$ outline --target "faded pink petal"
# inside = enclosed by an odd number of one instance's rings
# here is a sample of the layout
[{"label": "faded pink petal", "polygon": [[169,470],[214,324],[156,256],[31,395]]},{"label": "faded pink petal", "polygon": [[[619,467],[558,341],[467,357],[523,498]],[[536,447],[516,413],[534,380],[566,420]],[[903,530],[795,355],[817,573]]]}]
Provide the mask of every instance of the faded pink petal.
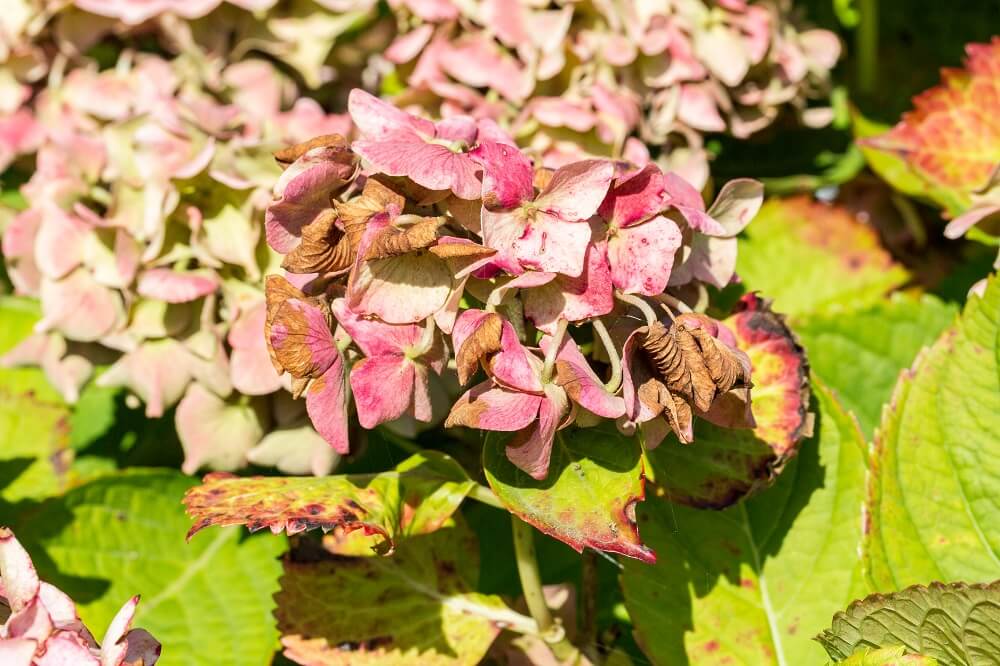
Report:
[{"label": "faded pink petal", "polygon": [[609,313],[614,307],[612,279],[605,241],[587,246],[585,259],[586,269],[578,278],[560,274],[553,281],[522,293],[525,314],[539,330],[552,333],[560,317],[573,323]]},{"label": "faded pink petal", "polygon": [[624,345],[622,362],[623,376],[622,394],[625,406],[625,414],[629,421],[636,423],[644,423],[659,416],[659,412],[652,409],[639,398],[638,392],[640,387],[652,378],[652,374],[641,348],[641,336],[645,335],[644,331],[638,330],[631,333]]},{"label": "faded pink petal", "polygon": [[26,609],[35,602],[40,588],[40,583],[37,573],[29,555],[17,540],[11,531],[5,528],[0,528],[0,579],[3,585],[3,596],[13,613],[20,613]]},{"label": "faded pink petal", "polygon": [[663,292],[669,281],[676,253],[682,243],[682,235],[676,224],[671,220],[662,216],[658,216],[646,222],[631,227],[621,228],[610,234],[607,243],[607,255],[610,266],[611,280],[615,288],[627,293],[655,296]]},{"label": "faded pink petal", "polygon": [[503,209],[512,208],[524,201],[530,199],[533,193],[533,171],[531,162],[527,156],[515,147],[492,141],[484,141],[469,155],[475,162],[483,167],[482,198],[485,206],[491,209]]},{"label": "faded pink petal", "polygon": [[38,332],[57,330],[71,340],[86,342],[94,341],[111,332],[123,322],[125,315],[120,295],[115,291],[96,283],[89,271],[79,268],[59,281],[43,280],[40,288],[43,318],[36,326]]},{"label": "faded pink petal", "polygon": [[491,88],[510,101],[519,102],[525,99],[534,87],[531,75],[517,60],[504,52],[488,34],[482,33],[467,34],[452,43],[439,54],[439,64],[453,78],[473,88]]},{"label": "faded pink petal", "polygon": [[395,325],[364,317],[359,313],[350,309],[344,298],[334,300],[331,306],[335,318],[366,356],[401,355],[418,344],[423,334],[423,328],[415,324]]},{"label": "faded pink petal", "polygon": [[116,614],[109,626],[101,642],[101,658],[102,666],[118,666],[123,660],[128,646],[123,642],[123,638],[130,628],[140,596],[136,595],[129,599]]},{"label": "faded pink petal", "polygon": [[45,641],[44,645],[45,653],[34,661],[34,666],[104,666],[108,664],[118,665],[111,662],[102,662],[95,657],[86,643],[78,634],[67,631],[58,631]]},{"label": "faded pink petal", "polygon": [[999,212],[1000,212],[1000,204],[983,204],[972,207],[964,213],[956,217],[948,223],[944,231],[944,235],[950,239],[958,239],[970,229],[981,221]]},{"label": "faded pink petal", "polygon": [[648,164],[643,168],[618,178],[600,206],[599,213],[609,224],[619,227],[625,227],[649,218],[661,212],[664,207],[664,176],[655,164]]},{"label": "faded pink petal", "polygon": [[32,662],[37,644],[35,640],[18,638],[0,638],[0,663],[12,666],[32,666]]},{"label": "faded pink petal", "polygon": [[153,268],[145,271],[139,276],[137,290],[140,295],[151,299],[164,301],[168,303],[186,303],[208,295],[216,291],[220,285],[218,277],[213,273],[208,271],[192,272],[180,272],[165,268]]},{"label": "faded pink petal", "polygon": [[705,212],[704,202],[700,194],[685,180],[673,172],[664,175],[664,184],[667,197],[666,203],[672,206],[678,210],[693,230],[707,234],[717,236],[727,235],[724,227]]},{"label": "faded pink petal", "polygon": [[686,84],[681,87],[680,100],[677,113],[680,120],[692,128],[705,132],[723,132],[726,128],[726,124],[719,112],[716,101],[709,88],[701,84]]},{"label": "faded pink petal", "polygon": [[[422,321],[444,307],[454,287],[452,272],[446,262],[433,254],[420,252],[407,254],[369,261],[359,260],[350,280],[347,299],[352,309],[358,312],[375,315],[387,323],[408,324]],[[357,251],[362,258],[369,244],[363,240]]]},{"label": "faded pink petal", "polygon": [[166,410],[180,399],[191,379],[190,356],[180,343],[172,339],[163,339],[144,343],[134,350],[125,354],[96,380],[97,385],[105,387],[126,387],[146,404],[146,416],[152,418],[161,417]]},{"label": "faded pink petal", "polygon": [[540,376],[543,365],[541,360],[525,346],[521,344],[513,327],[509,321],[504,320],[502,324],[501,349],[491,360],[489,367],[489,373],[495,381],[510,389],[532,393],[542,393],[543,387]]},{"label": "faded pink petal", "polygon": [[708,215],[722,227],[725,233],[717,235],[734,236],[744,229],[757,213],[762,205],[764,194],[763,185],[758,181],[750,179],[734,179],[725,184],[708,211]]},{"label": "faded pink petal", "polygon": [[[602,417],[615,419],[625,414],[625,404],[622,398],[608,392],[603,383],[597,376],[573,339],[568,335],[563,338],[556,359],[559,364],[559,383],[570,397],[581,406]],[[539,344],[546,353],[551,345],[551,338],[545,335]]]},{"label": "faded pink petal", "polygon": [[507,389],[496,386],[488,380],[472,388],[460,397],[452,409],[452,416],[461,415],[453,425],[467,425],[478,429],[505,432],[518,431],[531,425],[538,417],[539,408],[544,400],[542,396]]},{"label": "faded pink petal", "polygon": [[415,377],[414,362],[401,355],[369,356],[356,363],[351,371],[350,382],[360,422],[363,428],[371,429],[382,423],[397,419],[409,410],[413,402]]},{"label": "faded pink petal", "polygon": [[376,141],[384,139],[390,135],[401,130],[408,130],[428,136],[434,137],[434,123],[410,114],[356,87],[349,93],[348,110],[354,123],[366,139]]},{"label": "faded pink petal", "polygon": [[363,140],[355,141],[353,145],[354,151],[371,164],[376,171],[392,176],[406,176],[418,184],[432,190],[449,190],[462,199],[476,199],[480,197],[481,185],[476,175],[477,165],[459,148],[453,150],[448,146],[427,142],[412,130],[400,130],[374,141]]},{"label": "faded pink petal", "polygon": [[3,232],[1,251],[5,260],[8,274],[17,292],[30,295],[36,294],[41,284],[40,272],[34,260],[34,245],[41,223],[41,213],[38,209],[30,208],[15,215],[9,222]]},{"label": "faded pink petal", "polygon": [[397,36],[384,53],[386,59],[396,64],[406,63],[417,57],[429,42],[434,30],[434,25],[426,23],[405,34]]},{"label": "faded pink petal", "polygon": [[563,167],[555,171],[548,185],[535,200],[535,206],[553,216],[566,221],[586,220],[596,213],[608,190],[614,175],[614,164],[607,160],[583,160]]},{"label": "faded pink petal", "polygon": [[506,447],[507,457],[513,464],[537,480],[542,480],[547,476],[554,436],[569,411],[569,403],[564,389],[548,383],[545,388],[545,396],[539,406],[537,423],[527,430],[517,434]]},{"label": "faded pink petal", "polygon": [[277,391],[281,386],[281,379],[271,363],[264,334],[264,324],[266,316],[266,305],[262,302],[243,312],[230,329],[227,339],[232,351],[230,355],[231,382],[236,391],[248,395],[265,395]]},{"label": "faded pink petal", "polygon": [[737,251],[737,239],[714,237],[696,234],[692,240],[690,253],[686,260],[671,273],[669,285],[685,284],[693,280],[700,280],[722,289],[729,284],[735,274]]},{"label": "faded pink petal", "polygon": [[34,254],[35,264],[46,277],[53,279],[62,278],[80,265],[83,259],[84,246],[89,230],[88,226],[80,220],[69,215],[54,206],[45,206],[42,211],[41,222],[35,240]]},{"label": "faded pink petal", "polygon": [[[590,226],[584,222],[569,222],[560,217],[547,213],[539,212],[533,221],[525,226],[521,235],[513,244],[513,250],[523,268],[540,271],[559,273],[570,276],[579,276],[585,268],[586,254],[592,232]],[[485,211],[484,213],[484,233],[485,229]]]},{"label": "faded pink petal", "polygon": [[225,471],[233,471],[244,467],[247,462],[247,454],[264,436],[264,427],[260,405],[254,402],[240,404],[237,400],[226,401],[199,383],[191,383],[176,410],[175,423],[185,456],[182,470],[187,474],[192,474],[202,467]]},{"label": "faded pink petal", "polygon": [[317,431],[338,454],[346,455],[349,451],[348,410],[348,397],[343,357],[339,354],[324,374],[313,380],[306,395],[306,406],[309,417]]}]

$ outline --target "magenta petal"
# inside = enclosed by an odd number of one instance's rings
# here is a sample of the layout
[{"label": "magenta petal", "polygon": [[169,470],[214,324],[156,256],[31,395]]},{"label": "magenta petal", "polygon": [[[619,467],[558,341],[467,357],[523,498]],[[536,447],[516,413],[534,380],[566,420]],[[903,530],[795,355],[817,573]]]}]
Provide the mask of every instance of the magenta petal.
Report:
[{"label": "magenta petal", "polygon": [[396,130],[407,129],[420,132],[427,136],[434,136],[434,124],[429,121],[412,115],[395,107],[360,89],[356,88],[351,91],[348,101],[348,111],[354,123],[366,139],[379,140]]},{"label": "magenta petal", "polygon": [[580,321],[609,313],[614,307],[613,287],[605,243],[588,245],[586,259],[586,269],[578,278],[560,275],[546,285],[522,292],[525,314],[540,330],[551,333],[560,317],[572,322]]},{"label": "magenta petal", "polygon": [[[625,413],[625,404],[622,398],[608,392],[580,351],[575,341],[566,335],[557,355],[557,361],[564,365],[559,372],[559,382],[574,401],[593,413],[606,418],[616,419]],[[542,339],[541,346],[546,352],[552,340],[547,336]],[[563,376],[567,372],[572,376]]]},{"label": "magenta petal", "polygon": [[535,201],[537,207],[565,221],[586,220],[596,213],[607,193],[614,174],[614,164],[607,160],[581,160],[567,165],[555,171],[550,182]]},{"label": "magenta petal", "polygon": [[617,288],[626,293],[654,296],[663,292],[669,281],[676,253],[682,243],[682,235],[674,221],[658,216],[647,222],[620,229],[607,240],[607,251],[613,284]]},{"label": "magenta petal", "polygon": [[592,233],[590,225],[584,222],[568,222],[554,215],[538,212],[534,221],[525,227],[522,236],[514,241],[513,248],[515,256],[523,267],[545,272],[552,272],[572,276],[580,276],[585,266],[585,257]]},{"label": "magenta petal", "polygon": [[608,223],[621,228],[649,218],[664,210],[664,178],[659,168],[655,164],[649,163],[642,169],[621,178],[617,181],[600,206],[599,213]]},{"label": "magenta petal", "polygon": [[180,272],[164,268],[157,268],[144,271],[139,277],[137,288],[138,293],[147,298],[164,301],[168,303],[186,303],[208,295],[214,292],[220,285],[218,277],[213,273],[208,272],[190,273]]},{"label": "magenta petal", "polygon": [[494,209],[506,209],[515,207],[522,202],[531,198],[533,193],[533,171],[531,163],[527,156],[515,147],[492,141],[484,141],[468,155],[483,168],[482,198],[485,206]]},{"label": "magenta petal", "polygon": [[457,400],[451,414],[461,413],[462,418],[458,419],[458,424],[484,430],[504,432],[514,432],[529,426],[536,420],[543,396],[514,391],[496,386],[488,380],[470,389]]},{"label": "magenta petal", "polygon": [[355,364],[350,375],[350,382],[360,422],[363,428],[371,429],[384,422],[395,420],[407,412],[413,401],[415,374],[413,362],[400,355],[367,357]]},{"label": "magenta petal", "polygon": [[481,186],[476,174],[478,166],[466,153],[452,151],[448,146],[427,142],[411,129],[401,129],[375,140],[357,140],[352,146],[355,152],[368,162],[374,170],[392,176],[406,176],[423,187],[433,190],[450,190],[459,198],[471,200],[480,198]]},{"label": "magenta petal", "polygon": [[501,338],[501,350],[491,360],[489,370],[492,377],[498,382],[514,390],[536,393],[542,393],[543,387],[540,376],[543,365],[542,361],[534,354],[521,344],[513,327],[506,319],[503,323]]},{"label": "magenta petal", "polygon": [[312,382],[306,395],[306,406],[309,417],[318,432],[338,454],[346,455],[349,451],[348,408],[348,396],[343,358],[339,353],[327,371]]},{"label": "magenta petal", "polygon": [[331,306],[335,318],[355,343],[359,346],[366,356],[400,355],[420,341],[423,331],[421,326],[414,324],[389,324],[373,319],[367,319],[349,308],[344,298],[334,300]]},{"label": "magenta petal", "polygon": [[569,410],[569,404],[564,390],[554,385],[546,385],[546,395],[539,407],[537,423],[528,430],[515,436],[506,449],[507,458],[516,466],[538,481],[547,477],[553,442],[555,434]]}]

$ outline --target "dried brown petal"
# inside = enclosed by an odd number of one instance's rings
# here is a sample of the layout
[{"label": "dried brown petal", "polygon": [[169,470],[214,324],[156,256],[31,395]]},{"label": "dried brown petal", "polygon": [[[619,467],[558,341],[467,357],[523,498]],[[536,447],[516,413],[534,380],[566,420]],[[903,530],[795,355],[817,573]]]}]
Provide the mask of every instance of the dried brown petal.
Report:
[{"label": "dried brown petal", "polygon": [[429,248],[430,252],[443,259],[482,259],[496,254],[496,250],[474,243],[448,243],[435,245]]},{"label": "dried brown petal", "polygon": [[719,393],[725,393],[735,386],[748,384],[748,379],[745,375],[744,368],[733,351],[702,327],[689,329],[691,334],[699,344],[706,366]]},{"label": "dried brown petal", "polygon": [[337,212],[333,209],[326,209],[317,216],[315,220],[303,228],[301,243],[285,257],[282,267],[293,273],[317,273],[338,272],[346,270],[352,266],[356,249],[345,234],[337,225]]},{"label": "dried brown petal", "polygon": [[716,386],[708,369],[697,341],[687,328],[676,323],[669,330],[661,322],[655,322],[649,329],[642,345],[659,376],[671,393],[683,396],[701,411],[705,411],[710,407],[716,392]]},{"label": "dried brown petal", "polygon": [[403,197],[381,181],[375,178],[369,178],[366,182],[361,195],[346,202],[334,202],[338,217],[341,221],[353,254],[359,244],[365,229],[372,216],[388,211],[390,207],[395,208],[397,215],[403,208],[406,201]]},{"label": "dried brown petal", "polygon": [[312,379],[308,377],[292,377],[291,382],[291,392],[293,399],[298,399],[307,389]]},{"label": "dried brown petal", "polygon": [[272,326],[278,311],[283,303],[290,298],[305,298],[305,294],[280,275],[268,275],[265,283],[266,313],[264,333],[269,355],[273,366],[279,375],[284,373],[284,368],[278,361],[275,353],[270,343]]},{"label": "dried brown petal", "polygon": [[401,229],[397,227],[388,227],[376,236],[368,247],[364,259],[368,261],[403,255],[413,251],[426,248],[432,245],[439,237],[439,231],[444,222],[444,218],[422,218],[411,226]]},{"label": "dried brown petal", "polygon": [[669,425],[682,444],[690,444],[693,440],[693,414],[690,404],[680,396],[666,392],[660,397],[664,408],[663,415]]},{"label": "dried brown petal", "polygon": [[316,148],[330,146],[343,149],[346,158],[348,155],[351,162],[356,161],[356,158],[351,150],[349,144],[343,136],[336,134],[318,136],[301,143],[276,151],[274,154],[276,161],[283,166],[288,166],[310,150]]},{"label": "dried brown petal", "polygon": [[502,318],[496,313],[490,312],[480,322],[478,326],[468,337],[456,353],[456,363],[459,381],[463,386],[467,383],[478,367],[480,361],[501,350]]}]

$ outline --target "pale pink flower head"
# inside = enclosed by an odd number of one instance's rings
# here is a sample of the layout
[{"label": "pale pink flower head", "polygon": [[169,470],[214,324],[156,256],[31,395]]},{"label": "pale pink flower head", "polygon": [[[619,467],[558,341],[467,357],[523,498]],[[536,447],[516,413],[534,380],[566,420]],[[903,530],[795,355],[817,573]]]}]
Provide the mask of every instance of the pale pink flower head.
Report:
[{"label": "pale pink flower head", "polygon": [[572,277],[579,276],[585,269],[587,249],[593,233],[588,221],[597,211],[606,194],[614,173],[614,164],[605,160],[588,160],[574,163],[556,170],[547,185],[536,195],[534,185],[534,174],[530,160],[516,148],[495,142],[483,142],[472,155],[483,166],[483,197],[482,230],[484,244],[498,251],[493,264],[509,273],[517,275],[529,270],[559,273]]},{"label": "pale pink flower head", "polygon": [[128,600],[115,616],[99,644],[80,619],[73,601],[64,593],[49,583],[40,580],[30,557],[8,528],[0,527],[0,601],[10,609],[10,614],[0,628],[0,661],[6,666],[41,666],[45,664],[64,664],[78,666],[153,666],[160,656],[161,646],[146,630],[130,628],[139,599],[138,595]]}]

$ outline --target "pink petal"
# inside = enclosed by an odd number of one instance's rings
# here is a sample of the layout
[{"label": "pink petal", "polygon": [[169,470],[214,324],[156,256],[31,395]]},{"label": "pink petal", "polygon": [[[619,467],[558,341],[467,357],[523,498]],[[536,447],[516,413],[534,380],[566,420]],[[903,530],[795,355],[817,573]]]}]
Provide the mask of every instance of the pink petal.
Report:
[{"label": "pink petal", "polygon": [[957,239],[982,220],[996,213],[1000,212],[1000,204],[982,205],[975,206],[963,214],[958,216],[949,222],[944,231],[944,235],[950,239]]},{"label": "pink petal", "polygon": [[705,211],[704,203],[700,193],[685,180],[674,173],[667,173],[664,177],[665,191],[667,195],[667,203],[678,210],[692,229],[707,234],[717,236],[727,235],[725,228]]},{"label": "pink petal", "polygon": [[270,343],[279,361],[289,373],[296,377],[318,377],[327,371],[340,355],[324,312],[317,306],[305,300],[290,298],[283,302],[278,309],[271,327]]},{"label": "pink petal", "polygon": [[34,251],[35,263],[44,275],[52,279],[60,279],[80,265],[83,259],[83,247],[89,231],[88,225],[53,206],[46,206],[42,214],[41,221],[35,241]]},{"label": "pink petal", "polygon": [[[570,222],[558,216],[539,211],[532,222],[523,227],[523,233],[513,242],[513,252],[522,267],[538,271],[559,273],[570,276],[578,276],[584,271],[587,248],[590,242],[592,233],[591,227],[585,222]],[[486,225],[486,215],[484,211],[484,234]]]},{"label": "pink petal", "polygon": [[27,639],[14,638],[12,639],[0,639],[0,663],[11,666],[32,666],[32,663],[37,644],[35,640]]},{"label": "pink petal", "polygon": [[681,92],[678,110],[678,118],[685,124],[695,129],[705,132],[723,132],[726,128],[726,124],[719,112],[717,103],[709,88],[705,85],[693,84],[686,84],[681,86]]},{"label": "pink petal", "polygon": [[632,333],[627,339],[623,349],[623,381],[622,394],[625,405],[625,414],[632,423],[643,423],[657,417],[660,413],[651,409],[639,398],[638,389],[653,376],[641,348],[641,337],[645,333],[638,330]]},{"label": "pink petal", "polygon": [[101,642],[101,656],[102,666],[116,666],[123,661],[127,646],[121,642],[131,625],[140,596],[136,595],[124,604],[114,617]]},{"label": "pink petal", "polygon": [[367,429],[371,429],[382,423],[397,419],[409,410],[413,402],[415,376],[414,363],[399,354],[390,356],[373,356],[365,358],[355,364],[351,371],[350,382],[356,405],[360,424]]},{"label": "pink petal", "polygon": [[228,333],[227,340],[232,349],[230,361],[231,380],[234,388],[242,394],[251,395],[265,395],[277,391],[281,386],[281,379],[274,368],[269,355],[264,334],[264,324],[266,316],[266,305],[262,302],[242,313]]},{"label": "pink petal", "polygon": [[440,66],[453,78],[473,88],[491,88],[510,101],[519,102],[530,94],[533,84],[531,75],[517,60],[504,52],[488,34],[481,32],[469,34],[450,44],[449,48],[443,49],[439,57]]},{"label": "pink petal", "polygon": [[573,322],[580,321],[609,313],[614,307],[612,279],[605,242],[588,245],[586,252],[586,270],[578,277],[559,275],[551,282],[543,286],[522,292],[525,314],[540,330],[551,333],[560,318]]},{"label": "pink petal", "polygon": [[[75,633],[64,631],[59,631],[45,641],[44,645],[45,653],[34,661],[35,666],[105,666],[91,652],[89,647],[81,637]],[[104,662],[110,664],[113,662]]]},{"label": "pink petal", "polygon": [[349,451],[348,410],[348,396],[342,355],[338,354],[334,362],[324,374],[312,382],[306,395],[306,406],[309,417],[317,431],[338,454],[346,455]]},{"label": "pink petal", "polygon": [[692,239],[691,252],[687,259],[671,273],[669,285],[685,284],[693,280],[700,280],[717,287],[722,288],[729,284],[735,274],[737,251],[737,239],[706,236],[698,234]]},{"label": "pink petal", "polygon": [[186,457],[181,469],[187,474],[192,474],[202,467],[209,467],[214,470],[231,471],[244,467],[247,462],[247,454],[264,436],[264,427],[260,403],[242,403],[224,400],[198,383],[192,383],[177,407],[174,421]]},{"label": "pink petal", "polygon": [[6,261],[9,276],[18,293],[35,295],[41,285],[41,276],[34,260],[34,245],[41,223],[41,211],[30,208],[14,216],[3,231],[2,245],[0,249]]},{"label": "pink petal", "polygon": [[661,212],[664,207],[664,176],[656,165],[651,163],[639,170],[618,179],[600,206],[599,213],[609,223],[621,228],[649,218]]},{"label": "pink petal", "polygon": [[565,392],[559,387],[550,384],[546,386],[546,397],[542,399],[538,412],[538,422],[529,429],[515,436],[506,448],[507,457],[513,464],[536,480],[542,480],[547,476],[554,436],[569,410],[569,403]]},{"label": "pink petal", "polygon": [[[559,374],[559,383],[573,400],[588,410],[602,417],[616,419],[625,414],[625,404],[622,398],[608,392],[603,383],[597,376],[573,339],[568,335],[564,337],[557,356],[557,361],[561,363]],[[540,344],[542,349],[547,352],[551,344],[551,338],[545,335]]]},{"label": "pink petal", "polygon": [[543,363],[534,353],[521,344],[513,327],[509,321],[504,320],[502,325],[501,344],[501,349],[491,360],[488,371],[495,381],[511,389],[531,393],[542,393],[543,387],[540,377]]},{"label": "pink petal", "polygon": [[399,130],[410,130],[430,137],[434,137],[434,124],[427,120],[411,115],[356,87],[350,93],[348,101],[348,111],[353,121],[365,139],[378,141],[383,139],[388,135]]},{"label": "pink petal", "polygon": [[447,146],[427,142],[411,129],[400,129],[374,140],[359,140],[354,142],[353,148],[356,153],[369,162],[374,170],[392,176],[405,176],[422,186],[432,190],[450,190],[460,198],[472,200],[480,198],[481,186],[476,174],[477,166],[467,154],[453,151]]},{"label": "pink petal", "polygon": [[734,236],[744,229],[757,213],[762,205],[764,194],[763,186],[760,182],[750,179],[735,179],[726,183],[721,190],[709,210],[707,214],[725,230],[724,236]]},{"label": "pink petal", "polygon": [[607,251],[613,286],[627,293],[655,296],[664,291],[669,281],[676,253],[682,243],[682,234],[674,222],[662,216],[658,216],[647,222],[630,227],[620,229],[608,238]]},{"label": "pink petal", "polygon": [[39,593],[40,583],[37,573],[30,557],[9,529],[0,527],[0,581],[3,585],[3,596],[13,613],[20,613],[34,603]]},{"label": "pink petal", "polygon": [[536,206],[565,221],[586,220],[596,213],[607,193],[614,174],[614,164],[607,160],[583,160],[565,166],[555,171],[549,184],[540,194],[535,201]]},{"label": "pink petal", "polygon": [[417,57],[427,44],[432,36],[434,28],[432,24],[426,23],[405,34],[397,36],[384,53],[385,58],[391,62],[397,64],[407,63]]},{"label": "pink petal", "polygon": [[389,324],[373,319],[366,318],[349,308],[345,299],[335,299],[331,305],[334,316],[350,337],[361,349],[366,356],[403,355],[406,350],[417,345],[423,334],[423,328],[414,324],[397,325]]},{"label": "pink petal", "polygon": [[97,283],[85,268],[79,268],[59,281],[43,280],[40,290],[43,314],[43,319],[35,325],[37,331],[57,330],[71,340],[86,342],[94,341],[111,332],[124,321],[125,314],[119,293]]},{"label": "pink petal", "polygon": [[515,147],[491,141],[482,141],[477,148],[469,153],[470,157],[483,168],[482,198],[485,206],[491,209],[503,209],[512,208],[532,197],[533,191],[533,171],[531,162],[527,156]]},{"label": "pink petal", "polygon": [[472,308],[463,311],[457,316],[451,333],[452,339],[452,346],[456,354],[461,349],[468,337],[474,333],[479,327],[481,323],[490,313],[486,311]]},{"label": "pink petal", "polygon": [[138,293],[147,298],[164,301],[168,303],[186,303],[208,295],[216,291],[220,285],[218,277],[212,272],[204,271],[196,273],[192,272],[180,272],[165,268],[155,268],[143,272],[139,277],[137,288]]},{"label": "pink petal", "polygon": [[512,432],[526,428],[537,419],[540,406],[544,400],[542,396],[515,391],[496,386],[489,380],[472,388],[456,401],[446,426],[461,425],[489,431]]},{"label": "pink petal", "polygon": [[145,414],[152,419],[162,416],[166,410],[180,399],[191,379],[190,356],[181,344],[170,338],[156,341],[148,341],[123,356],[96,379],[97,385],[104,387],[126,387],[146,404]]},{"label": "pink petal", "polygon": [[[402,255],[369,261],[362,261],[351,277],[347,298],[353,310],[370,315],[375,315],[387,323],[400,324],[409,324],[421,321],[432,315],[445,305],[453,289],[452,273],[447,262],[430,253],[410,253]],[[364,243],[358,253],[363,251]]]}]

